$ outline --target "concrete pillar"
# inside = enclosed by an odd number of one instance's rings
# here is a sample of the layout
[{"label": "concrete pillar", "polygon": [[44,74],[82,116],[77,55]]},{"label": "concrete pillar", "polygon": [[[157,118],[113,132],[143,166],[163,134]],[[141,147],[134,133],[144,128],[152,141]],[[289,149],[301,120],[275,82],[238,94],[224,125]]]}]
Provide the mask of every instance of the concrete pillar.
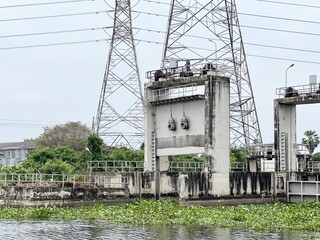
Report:
[{"label": "concrete pillar", "polygon": [[258,171],[257,164],[258,159],[256,158],[249,158],[251,159],[247,159],[247,161],[248,169],[246,169],[250,172],[256,172]]},{"label": "concrete pillar", "polygon": [[149,88],[145,87],[144,110],[144,142],[145,145],[144,150],[144,171],[147,172],[151,172],[155,170],[155,161],[153,164],[152,161],[154,152],[153,151],[154,145],[155,129],[156,129],[154,120],[155,110],[153,106],[149,103],[149,98],[154,97],[152,92]]},{"label": "concrete pillar", "polygon": [[230,100],[229,96],[230,92],[230,83],[228,78],[219,78],[209,75],[205,85],[206,106],[205,112],[206,116],[205,121],[205,159],[206,157],[205,171],[209,173],[209,188],[208,190],[210,195],[218,196],[229,195],[230,191],[229,186],[230,158],[230,144],[229,140],[230,136],[230,128],[229,117],[230,113],[229,109],[230,103],[229,105]]},{"label": "concrete pillar", "polygon": [[283,104],[279,103],[276,98],[274,103],[275,111],[275,140],[276,162],[276,171],[285,171],[294,172],[298,170],[298,160],[295,152],[294,145],[296,142],[296,105],[290,104]]}]

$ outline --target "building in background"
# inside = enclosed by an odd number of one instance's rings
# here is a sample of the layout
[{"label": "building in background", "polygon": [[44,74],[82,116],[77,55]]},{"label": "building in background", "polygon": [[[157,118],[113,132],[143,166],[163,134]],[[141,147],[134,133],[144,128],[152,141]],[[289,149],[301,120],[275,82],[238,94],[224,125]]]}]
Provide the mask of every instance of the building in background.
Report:
[{"label": "building in background", "polygon": [[35,143],[32,141],[26,141],[22,142],[18,142],[0,143],[0,164],[5,167],[14,166],[16,166],[27,158],[27,154],[35,148]]}]

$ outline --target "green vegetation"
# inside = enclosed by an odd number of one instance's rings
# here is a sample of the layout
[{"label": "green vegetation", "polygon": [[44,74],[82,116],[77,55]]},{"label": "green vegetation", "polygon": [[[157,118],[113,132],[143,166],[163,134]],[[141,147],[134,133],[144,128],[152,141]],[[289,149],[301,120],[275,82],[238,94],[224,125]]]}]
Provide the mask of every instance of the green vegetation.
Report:
[{"label": "green vegetation", "polygon": [[37,148],[41,148],[48,147],[53,148],[59,146],[67,146],[72,149],[76,151],[80,151],[84,150],[86,146],[86,142],[91,133],[90,129],[85,125],[78,122],[67,122],[69,123],[56,125],[52,127],[45,127],[43,133],[39,137],[35,139],[35,143]]},{"label": "green vegetation", "polygon": [[120,147],[118,148],[110,148],[110,152],[105,155],[105,159],[110,160],[118,160],[135,161],[143,161],[144,159],[144,151],[142,150],[135,150],[129,149],[125,147]]},{"label": "green vegetation", "polygon": [[312,157],[312,160],[315,161],[320,161],[320,152],[316,152],[318,153],[314,153]]},{"label": "green vegetation", "polygon": [[[30,173],[53,174],[87,174],[88,170],[87,164],[89,160],[98,161],[108,160],[131,161],[139,161],[143,162],[144,156],[143,150],[132,150],[125,147],[113,148],[115,147],[108,147],[104,144],[102,139],[95,133],[90,133],[90,130],[86,126],[76,122],[71,122],[64,124],[55,126],[51,128],[45,128],[44,133],[39,136],[35,141],[36,145],[36,149],[29,153],[26,160],[22,162],[19,166],[9,167],[0,167],[0,172],[5,173]],[[93,168],[94,171],[105,171],[105,169],[97,168],[98,169]],[[120,168],[119,169],[113,168],[114,171],[118,171]],[[129,167],[134,167],[133,165]]]},{"label": "green vegetation", "polygon": [[170,161],[174,161],[189,162],[204,162],[204,157],[203,155],[191,154],[186,154],[188,155],[184,155],[170,156],[169,159]]},{"label": "green vegetation", "polygon": [[127,204],[111,206],[97,205],[89,207],[73,208],[57,208],[53,207],[47,208],[4,208],[0,209],[0,219],[16,219],[21,220],[25,219],[44,220],[75,220],[79,219],[86,220],[108,220],[116,222],[137,224],[138,225],[199,225],[234,228],[245,228],[257,230],[269,230],[286,229],[299,230],[320,231],[320,202],[289,204],[282,204],[278,203],[274,204],[255,206],[252,205],[248,206],[228,207],[224,206],[214,207],[201,207],[199,206],[185,207],[180,206],[177,200],[170,199],[162,201],[140,201],[133,204]]},{"label": "green vegetation", "polygon": [[230,161],[231,163],[236,162],[246,162],[247,155],[247,151],[245,147],[232,147],[230,150]]},{"label": "green vegetation", "polygon": [[310,130],[306,130],[304,134],[306,137],[302,139],[302,143],[307,145],[307,147],[310,152],[310,154],[313,154],[314,151],[317,146],[319,145],[320,141],[320,140],[316,132],[317,131]]}]

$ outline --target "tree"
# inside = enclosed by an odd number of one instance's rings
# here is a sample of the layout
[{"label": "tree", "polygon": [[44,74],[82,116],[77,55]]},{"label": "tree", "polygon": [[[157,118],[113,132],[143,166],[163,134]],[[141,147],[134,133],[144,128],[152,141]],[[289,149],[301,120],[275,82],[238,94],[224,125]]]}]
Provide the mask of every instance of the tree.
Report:
[{"label": "tree", "polygon": [[56,125],[52,127],[45,127],[44,131],[35,141],[36,148],[51,147],[55,147],[59,145],[63,146],[67,146],[76,151],[83,151],[86,146],[86,142],[88,137],[91,133],[90,129],[85,125],[78,122],[69,122],[65,124]]},{"label": "tree", "polygon": [[320,152],[316,152],[318,153],[313,154],[312,159],[314,161],[320,161]]},{"label": "tree", "polygon": [[87,139],[87,146],[90,151],[92,154],[92,160],[102,160],[103,158],[103,154],[104,144],[102,138],[100,138],[97,134],[93,133],[92,134],[91,133]]},{"label": "tree", "polygon": [[194,154],[187,154],[185,155],[179,155],[173,156],[169,156],[169,160],[172,161],[191,162],[204,162],[204,156],[202,155],[198,156],[200,155]]},{"label": "tree", "polygon": [[320,141],[318,136],[316,132],[317,131],[310,130],[308,130],[303,134],[307,137],[302,139],[302,143],[306,145],[311,155],[314,151],[317,146],[319,145]]},{"label": "tree", "polygon": [[247,157],[246,148],[242,147],[232,147],[230,150],[230,162],[245,162]]},{"label": "tree", "polygon": [[111,152],[105,157],[109,160],[118,160],[135,161],[143,161],[144,159],[144,151],[142,150],[135,150],[129,149],[125,147],[121,147],[117,148],[113,148]]},{"label": "tree", "polygon": [[86,171],[87,165],[87,160],[85,152],[77,152],[70,148],[66,146],[58,146],[54,148],[42,148],[36,149],[29,153],[27,159],[19,165],[19,169],[21,172],[24,168],[26,172],[33,173],[57,173],[55,174],[83,172]]},{"label": "tree", "polygon": [[39,170],[40,173],[49,174],[71,174],[74,170],[71,165],[66,162],[65,162],[60,159],[51,159],[47,161]]}]

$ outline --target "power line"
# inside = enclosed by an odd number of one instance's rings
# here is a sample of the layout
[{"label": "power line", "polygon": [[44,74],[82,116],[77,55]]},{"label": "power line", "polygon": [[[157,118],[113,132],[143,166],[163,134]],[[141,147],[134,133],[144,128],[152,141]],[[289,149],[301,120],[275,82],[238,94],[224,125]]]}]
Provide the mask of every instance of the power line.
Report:
[{"label": "power line", "polygon": [[[58,121],[54,121],[36,120],[24,120],[6,119],[0,119],[0,128],[12,127],[35,128],[42,128],[50,126],[53,126],[57,124],[63,124],[67,122],[69,122],[69,120]],[[89,125],[92,123],[86,122],[81,122],[87,125]]]},{"label": "power line", "polygon": [[292,48],[280,46],[270,45],[260,44],[252,43],[248,43],[244,42],[245,45],[249,45],[261,47],[270,48],[280,49],[285,50],[298,51],[302,52],[315,53],[320,54],[320,51],[314,50],[310,50],[298,48]]},{"label": "power line", "polygon": [[68,42],[56,43],[48,44],[30,45],[20,46],[10,47],[6,47],[0,48],[0,50],[10,50],[19,49],[32,48],[45,47],[54,46],[67,45],[80,44],[87,43],[91,43],[96,42],[96,43],[104,41],[108,41],[108,39],[98,39],[94,40],[90,40],[78,41]]},{"label": "power line", "polygon": [[[316,21],[312,21],[300,19],[289,18],[273,16],[263,15],[258,14],[246,13],[238,12],[238,15],[250,16],[255,17],[272,19],[281,20],[298,22],[314,24],[320,24],[320,22]],[[271,1],[257,0],[258,1],[270,2],[277,3],[295,5],[307,7],[320,8],[320,7],[316,6],[299,4],[284,3],[282,2]],[[142,1],[148,2],[155,3],[159,4],[170,5],[170,3],[166,3],[149,0],[144,0]],[[166,16],[167,18],[167,15],[155,14],[153,15],[162,16]],[[140,13],[147,14],[149,13],[143,12]],[[152,15],[152,14],[153,13],[149,14]]]},{"label": "power line", "polygon": [[0,38],[4,38],[19,37],[31,36],[42,35],[54,34],[67,33],[77,32],[88,31],[103,30],[101,29],[113,28],[111,27],[99,27],[97,28],[89,28],[79,29],[65,30],[55,31],[47,32],[29,33],[22,34],[4,35],[0,36]]},{"label": "power line", "polygon": [[320,6],[311,5],[299,4],[295,3],[283,2],[276,1],[266,0],[255,0],[257,1],[271,3],[286,5],[298,6],[301,7],[316,8],[320,8]]},{"label": "power line", "polygon": [[[320,34],[316,33],[305,32],[295,31],[280,29],[273,28],[261,27],[245,25],[241,25],[241,28],[246,28],[262,30],[272,31],[281,32],[289,33],[294,34],[306,35],[315,36],[320,36]],[[144,14],[157,16],[160,17],[167,17],[167,15],[151,13],[139,11],[131,11],[134,12]],[[316,23],[319,24],[320,24],[320,22]]]},{"label": "power line", "polygon": [[144,0],[142,1],[153,3],[161,4],[166,5],[170,5],[170,3],[166,3],[157,1],[148,0]]},{"label": "power line", "polygon": [[39,120],[30,120],[14,119],[0,119],[0,123],[1,121],[12,122],[20,122],[35,123],[59,123],[63,121],[55,121]]},{"label": "power line", "polygon": [[[303,23],[314,24],[318,24],[319,26],[320,22],[318,21],[313,21],[300,19],[288,18],[273,16],[263,15],[248,13],[237,13],[240,15],[255,17],[271,19],[287,21],[298,22]],[[155,13],[140,11],[135,11],[133,10],[132,12],[148,15],[150,15],[160,17],[165,17],[167,18],[169,16],[162,14]],[[243,25],[240,26],[243,27]],[[272,30],[271,28],[270,30]],[[281,31],[283,31],[282,29]]]},{"label": "power line", "polygon": [[[259,47],[272,48],[285,50],[298,51],[302,52],[315,53],[320,54],[320,51],[315,50],[311,50],[298,48],[292,48],[280,46],[263,44],[254,43],[244,42],[245,45],[257,46]],[[164,31],[155,30],[142,28],[133,27],[133,29],[135,29],[143,31],[153,32],[163,34],[167,33]],[[198,39],[213,40],[220,40],[218,39],[208,39],[207,37],[203,37],[199,36],[185,34],[186,37],[189,37]]]},{"label": "power line", "polygon": [[262,55],[249,54],[245,54],[248,56],[260,58],[270,59],[277,60],[286,61],[297,62],[304,63],[315,64],[319,64],[320,66],[320,62],[310,61],[302,60],[298,59],[286,58],[275,57]]},{"label": "power line", "polygon": [[[275,57],[262,55],[250,54],[246,54],[247,56],[263,58],[268,59],[280,60],[285,61],[289,61],[305,63],[314,64],[320,64],[320,62],[310,61],[302,60],[298,59],[286,58]],[[149,40],[135,39],[137,41],[153,44],[162,45],[165,43],[153,41]],[[212,51],[212,49],[204,48],[195,47],[185,46],[185,47],[193,49],[200,50]]]},{"label": "power line", "polygon": [[[285,2],[274,1],[268,0],[255,0],[257,1],[271,3],[287,5],[290,5],[303,7],[316,8],[320,8],[320,6],[311,5],[301,4]],[[144,0],[142,1],[153,3],[161,4],[166,5],[170,5],[170,3],[160,2],[161,1],[148,0]]]},{"label": "power line", "polygon": [[142,14],[155,16],[168,18],[168,15],[153,13],[141,11],[133,10],[131,12]]},{"label": "power line", "polygon": [[82,2],[91,1],[96,1],[94,0],[68,0],[66,1],[51,2],[43,3],[38,3],[24,4],[14,5],[0,6],[0,9],[8,8],[23,7],[39,6],[42,5],[50,5],[54,4],[67,3]]},{"label": "power line", "polygon": [[0,23],[1,22],[17,21],[28,20],[40,19],[49,18],[65,17],[74,16],[88,15],[93,14],[98,14],[102,13],[113,12],[113,10],[108,10],[110,11],[104,11],[88,12],[82,13],[64,14],[54,15],[42,16],[28,17],[20,18],[4,19],[0,19]]},{"label": "power line", "polygon": [[289,21],[305,23],[314,24],[320,24],[320,22],[316,21],[314,21],[299,19],[288,18],[273,16],[263,15],[248,13],[242,13],[238,12],[238,15],[250,16],[255,17],[264,18],[280,20]]},{"label": "power line", "polygon": [[296,34],[306,35],[315,36],[320,36],[320,34],[316,33],[305,32],[295,31],[280,29],[271,28],[261,27],[251,26],[245,25],[241,25],[242,28],[246,28],[262,30],[272,31],[281,32]]},{"label": "power line", "polygon": [[[98,39],[96,40],[92,40],[78,41],[58,43],[47,44],[31,45],[22,46],[8,47],[0,48],[0,50],[9,50],[27,48],[32,48],[52,46],[67,45],[87,43],[106,41],[108,41],[108,39]],[[48,32],[37,33],[21,34],[14,35],[0,36],[0,38],[11,37],[29,36],[34,35],[50,34],[71,32],[86,31],[113,28],[111,27],[101,27],[97,28],[93,28],[79,29],[67,30]],[[244,43],[245,45],[249,45],[261,47],[280,49],[287,50],[304,52],[315,53],[320,53],[320,51],[303,49],[297,48],[291,48],[279,46],[262,44],[252,43]],[[318,64],[318,62],[299,60],[279,58],[265,56],[258,56],[265,58],[281,60],[293,60],[297,62],[313,63]],[[163,31],[153,30],[149,29],[139,28],[134,27],[134,29],[153,32],[162,33],[166,33]],[[163,45],[163,43],[161,42],[152,41],[148,40],[138,40],[138,41]],[[210,39],[204,37],[189,35],[184,35],[193,38],[197,38],[210,40]],[[200,48],[196,48],[199,50],[208,50],[210,49]],[[252,55],[250,56],[259,57],[257,56],[259,55]],[[215,40],[216,39],[211,39],[211,40]],[[320,34],[316,34],[316,35],[320,35]]]}]

